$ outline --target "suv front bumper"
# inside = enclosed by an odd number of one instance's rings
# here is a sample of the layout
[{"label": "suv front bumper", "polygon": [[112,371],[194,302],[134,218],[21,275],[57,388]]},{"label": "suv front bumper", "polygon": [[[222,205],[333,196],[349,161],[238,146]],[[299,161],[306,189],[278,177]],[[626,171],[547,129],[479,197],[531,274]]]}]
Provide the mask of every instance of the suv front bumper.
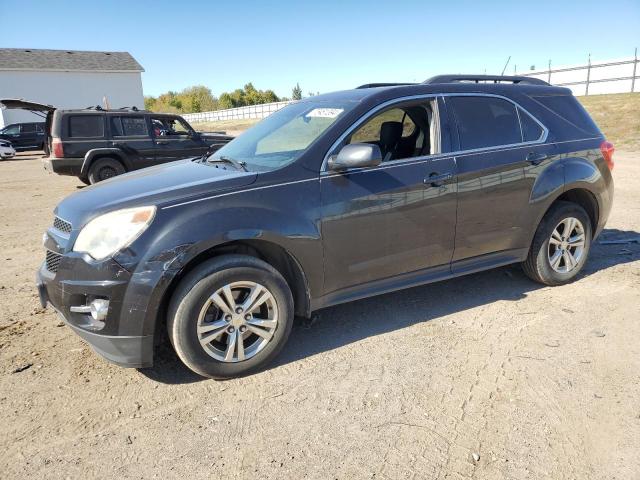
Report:
[{"label": "suv front bumper", "polygon": [[[144,321],[140,319],[146,312],[140,304],[133,306],[127,299],[127,291],[131,285],[132,275],[113,260],[104,261],[99,268],[94,268],[79,256],[63,256],[56,273],[49,271],[46,261],[37,272],[36,281],[41,304],[45,308],[49,303],[65,323],[69,326],[100,355],[111,362],[124,367],[142,368],[153,365],[153,354],[154,338],[153,334],[144,332]],[[104,323],[95,321],[89,313],[79,313],[71,311],[71,306],[85,306],[91,298],[109,299],[109,310]],[[123,311],[132,314],[123,316]]]}]

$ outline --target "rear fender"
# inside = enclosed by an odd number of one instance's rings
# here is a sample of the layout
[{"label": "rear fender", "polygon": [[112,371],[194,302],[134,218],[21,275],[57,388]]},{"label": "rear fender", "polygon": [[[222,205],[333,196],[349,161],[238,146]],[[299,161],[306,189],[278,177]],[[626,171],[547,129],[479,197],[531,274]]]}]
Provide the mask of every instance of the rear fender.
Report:
[{"label": "rear fender", "polygon": [[106,156],[115,158],[122,162],[127,171],[130,171],[132,166],[128,159],[119,148],[96,148],[88,151],[85,155],[80,174],[82,176],[88,175],[89,170],[93,162],[100,157]]}]

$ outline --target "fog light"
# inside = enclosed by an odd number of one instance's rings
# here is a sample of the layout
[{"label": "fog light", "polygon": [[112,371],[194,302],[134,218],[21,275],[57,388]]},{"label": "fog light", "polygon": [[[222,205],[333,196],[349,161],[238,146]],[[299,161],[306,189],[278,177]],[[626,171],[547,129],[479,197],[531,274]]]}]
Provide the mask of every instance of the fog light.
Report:
[{"label": "fog light", "polygon": [[94,320],[100,321],[104,321],[108,313],[109,301],[104,299],[94,299],[90,304],[90,312]]},{"label": "fog light", "polygon": [[89,305],[79,306],[74,306],[70,307],[70,312],[78,313],[91,314],[92,318],[97,321],[104,321],[107,315],[109,306],[109,301],[105,299],[93,299]]}]

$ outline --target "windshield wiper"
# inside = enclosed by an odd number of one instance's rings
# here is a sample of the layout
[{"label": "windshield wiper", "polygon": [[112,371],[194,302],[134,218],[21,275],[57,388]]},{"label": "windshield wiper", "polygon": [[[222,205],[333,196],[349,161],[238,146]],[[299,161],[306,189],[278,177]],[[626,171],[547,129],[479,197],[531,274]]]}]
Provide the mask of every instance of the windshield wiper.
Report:
[{"label": "windshield wiper", "polygon": [[246,172],[250,171],[246,168],[246,162],[242,161],[237,161],[227,156],[223,156],[214,159],[210,157],[205,160],[209,163],[226,163],[230,164],[239,170],[242,170]]}]

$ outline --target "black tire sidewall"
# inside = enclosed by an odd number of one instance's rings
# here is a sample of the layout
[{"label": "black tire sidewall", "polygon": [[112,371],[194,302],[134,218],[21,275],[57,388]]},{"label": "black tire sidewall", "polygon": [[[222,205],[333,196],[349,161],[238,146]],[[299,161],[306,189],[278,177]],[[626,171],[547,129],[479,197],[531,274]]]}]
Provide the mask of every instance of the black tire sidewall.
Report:
[{"label": "black tire sidewall", "polygon": [[100,178],[100,172],[103,168],[108,167],[113,168],[116,172],[115,176],[121,175],[126,171],[124,167],[121,162],[113,158],[109,157],[105,157],[97,160],[93,162],[89,170],[88,178],[90,183],[94,184],[104,180]]},{"label": "black tire sidewall", "polygon": [[[196,278],[185,278],[187,285],[181,292],[176,291],[177,297],[173,299],[170,309],[169,336],[176,352],[185,365],[195,372],[203,376],[213,378],[227,378],[241,376],[255,371],[267,365],[280,351],[286,342],[291,331],[294,313],[292,296],[286,281],[275,271],[249,266],[234,266]],[[259,283],[268,289],[274,297],[278,310],[278,325],[271,340],[260,352],[250,359],[235,363],[221,362],[208,355],[199,342],[196,328],[200,310],[211,294],[226,284],[247,280]]]},{"label": "black tire sidewall", "polygon": [[[567,283],[573,280],[582,270],[587,260],[590,250],[592,238],[592,226],[589,217],[583,208],[578,205],[566,202],[564,202],[550,214],[545,220],[541,228],[536,236],[538,241],[536,242],[539,246],[535,262],[538,275],[543,282],[548,285],[559,285]],[[573,217],[578,219],[583,225],[585,233],[585,243],[583,255],[576,268],[567,273],[556,272],[551,266],[548,257],[549,240],[554,229],[563,219],[569,217]]]}]

